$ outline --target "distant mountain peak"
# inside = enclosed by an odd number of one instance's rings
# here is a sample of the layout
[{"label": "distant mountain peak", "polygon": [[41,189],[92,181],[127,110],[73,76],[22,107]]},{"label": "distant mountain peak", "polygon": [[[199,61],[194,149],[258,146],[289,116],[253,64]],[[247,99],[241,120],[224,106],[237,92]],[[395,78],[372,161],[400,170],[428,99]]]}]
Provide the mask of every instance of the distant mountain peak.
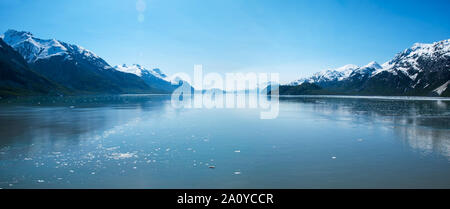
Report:
[{"label": "distant mountain peak", "polygon": [[12,29],[8,29],[5,33],[4,35],[10,37],[16,37],[25,38],[29,38],[33,37],[33,34],[31,32],[23,31],[19,31]]},{"label": "distant mountain peak", "polygon": [[151,69],[147,69],[142,66],[138,64],[133,64],[130,66],[129,66],[125,64],[121,64],[123,65],[118,65],[114,67],[116,70],[128,73],[131,73],[136,75],[140,77],[147,76],[153,76],[166,81],[169,81],[167,75],[163,74],[159,68]]},{"label": "distant mountain peak", "polygon": [[128,73],[131,73],[136,75],[140,77],[142,76],[142,71],[145,69],[143,69],[138,65],[134,64],[130,66],[127,65],[127,64],[124,64],[120,65],[113,66],[116,70]]},{"label": "distant mountain peak", "polygon": [[367,68],[380,69],[382,68],[381,65],[380,65],[375,61],[373,61],[362,67],[363,68]]},{"label": "distant mountain peak", "polygon": [[335,71],[342,72],[350,70],[354,70],[354,69],[358,68],[358,66],[353,64],[349,64],[345,65],[336,69],[335,70]]},{"label": "distant mountain peak", "polygon": [[348,64],[341,67],[334,69],[329,69],[325,70],[315,73],[311,76],[306,78],[301,78],[288,84],[289,85],[299,85],[305,82],[312,83],[317,83],[333,81],[339,81],[348,78],[348,76],[350,76],[352,72],[360,68],[356,65],[352,64]]},{"label": "distant mountain peak", "polygon": [[174,78],[172,80],[158,68],[151,69],[147,69],[143,66],[139,64],[135,64],[129,65],[123,64],[121,65],[116,65],[114,68],[119,71],[133,74],[138,76],[148,85],[153,88],[161,90],[165,92],[171,92],[177,88],[180,84],[180,82],[185,82],[179,78]]}]

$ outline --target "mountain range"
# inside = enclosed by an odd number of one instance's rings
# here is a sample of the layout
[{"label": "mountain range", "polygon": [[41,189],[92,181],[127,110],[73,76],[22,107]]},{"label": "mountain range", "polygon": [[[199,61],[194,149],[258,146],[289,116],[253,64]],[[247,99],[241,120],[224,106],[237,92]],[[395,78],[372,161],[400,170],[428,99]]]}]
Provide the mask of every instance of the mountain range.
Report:
[{"label": "mountain range", "polygon": [[301,94],[333,94],[356,95],[374,95],[397,96],[450,96],[450,89],[447,88],[450,82],[450,39],[428,44],[424,44],[416,43],[411,47],[399,53],[392,59],[381,65],[376,62],[372,62],[362,67],[350,64],[336,69],[330,69],[315,73],[309,77],[299,79],[285,85],[280,85],[279,90],[280,94],[298,95]]},{"label": "mountain range", "polygon": [[[104,60],[92,52],[80,46],[53,39],[39,39],[29,32],[8,30],[0,38],[0,96],[43,95],[90,94],[159,93],[170,93],[180,86],[184,81],[177,79],[172,80],[158,68],[147,69],[137,63],[129,66],[125,64],[112,67]],[[375,95],[416,96],[450,96],[450,91],[447,87],[450,83],[450,39],[428,44],[415,44],[411,47],[399,53],[392,59],[381,65],[376,62],[372,62],[364,66],[358,66],[350,64],[339,68],[326,70],[316,73],[309,77],[299,79],[284,85],[279,85],[279,93],[292,95],[307,94]]]},{"label": "mountain range", "polygon": [[[13,49],[16,53],[14,54],[22,57],[22,66],[8,64],[10,70],[2,67],[1,70],[2,74],[8,71],[11,76],[13,72],[19,72],[19,68],[23,66],[42,78],[44,78],[53,84],[62,87],[65,91],[60,92],[76,94],[111,94],[134,93],[166,93],[175,89],[177,85],[172,85],[167,80],[165,75],[160,70],[146,71],[142,74],[131,73],[121,69],[111,67],[107,62],[92,52],[78,45],[70,44],[54,39],[39,39],[29,32],[9,30],[2,35],[2,46],[6,44],[5,48]],[[16,92],[9,87],[2,87],[2,95],[23,95],[19,92]],[[10,86],[18,86],[17,82],[2,76],[0,79],[0,83],[4,83]],[[27,94],[46,94],[50,92],[37,88],[30,89]],[[2,66],[8,63],[17,63],[18,57],[2,60]],[[9,51],[2,50],[0,56],[7,58],[9,54],[13,54],[10,49]],[[42,84],[44,89],[48,87]],[[36,83],[37,86],[42,85]],[[153,72],[148,74],[146,72]]]}]

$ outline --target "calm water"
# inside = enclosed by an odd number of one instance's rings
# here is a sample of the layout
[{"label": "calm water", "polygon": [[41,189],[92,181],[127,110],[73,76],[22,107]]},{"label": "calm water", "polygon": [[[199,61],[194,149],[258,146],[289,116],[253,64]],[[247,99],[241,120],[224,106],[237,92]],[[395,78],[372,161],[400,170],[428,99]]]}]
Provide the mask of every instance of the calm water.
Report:
[{"label": "calm water", "polygon": [[156,95],[128,96],[45,98],[30,98],[20,101],[0,100],[0,188],[450,188],[450,101],[440,100],[402,100],[385,98],[288,97],[280,99],[280,113],[276,120],[259,120],[259,109],[175,109],[171,105],[169,96]]}]

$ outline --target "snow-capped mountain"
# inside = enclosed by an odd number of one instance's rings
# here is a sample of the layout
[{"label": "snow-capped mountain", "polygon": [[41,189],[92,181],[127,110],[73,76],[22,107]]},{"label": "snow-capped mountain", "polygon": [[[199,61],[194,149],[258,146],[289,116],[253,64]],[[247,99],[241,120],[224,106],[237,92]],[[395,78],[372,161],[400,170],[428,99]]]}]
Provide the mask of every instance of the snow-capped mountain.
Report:
[{"label": "snow-capped mountain", "polygon": [[40,74],[59,84],[75,91],[90,93],[129,93],[148,92],[153,90],[141,79],[136,75],[118,71],[113,68],[104,60],[92,52],[77,45],[67,43],[53,39],[42,39],[35,37],[32,33],[28,32],[12,30],[7,30],[3,36],[5,42],[19,52],[33,69]]},{"label": "snow-capped mountain", "polygon": [[0,96],[8,96],[13,95],[17,96],[28,95],[44,94],[59,95],[66,91],[65,89],[53,83],[44,77],[32,71],[29,67],[27,63],[21,55],[11,47],[8,45],[0,38]]},{"label": "snow-capped mountain", "polygon": [[25,60],[29,63],[33,63],[40,59],[48,59],[54,56],[64,56],[65,59],[71,60],[75,58],[81,58],[87,60],[92,63],[104,69],[112,68],[102,59],[96,55],[92,52],[80,46],[72,44],[68,44],[54,39],[41,39],[34,37],[32,33],[28,32],[12,30],[5,31],[5,33],[3,38],[5,42],[11,46],[17,51],[24,56]]},{"label": "snow-capped mountain", "polygon": [[381,65],[375,62],[372,62],[365,66],[359,67],[352,65],[347,65],[338,69],[319,72],[310,77],[300,79],[288,84],[287,86],[296,86],[306,82],[316,84],[325,89],[338,93],[372,95],[421,95],[426,96],[430,95],[441,96],[449,96],[450,92],[447,88],[450,78],[450,39],[428,44],[420,44],[418,43],[396,55],[393,59]]},{"label": "snow-capped mountain", "polygon": [[401,74],[408,77],[410,80],[410,87],[414,89],[424,89],[430,86],[437,87],[436,85],[444,83],[449,80],[448,75],[450,68],[449,60],[450,58],[450,39],[428,44],[424,44],[418,43],[398,54],[391,60],[383,64],[382,68],[373,73],[373,77],[383,73],[388,73],[393,75],[397,75]]},{"label": "snow-capped mountain", "polygon": [[125,64],[121,65],[118,65],[113,68],[115,69],[122,72],[129,73],[139,76],[140,78],[146,82],[146,84],[153,88],[162,90],[166,93],[172,92],[172,91],[176,89],[179,85],[174,85],[175,82],[172,82],[169,77],[165,74],[158,68],[151,69],[147,69],[142,66],[138,64],[134,64],[130,66],[129,66]]},{"label": "snow-capped mountain", "polygon": [[424,61],[435,61],[441,59],[445,59],[450,57],[450,39],[429,44],[417,43],[410,48],[406,49],[402,52],[397,54],[393,59],[383,64],[383,68],[375,73],[376,74],[385,71],[395,73],[395,71],[400,71],[414,80],[415,77],[418,72],[422,72],[428,69],[424,69]]},{"label": "snow-capped mountain", "polygon": [[151,76],[153,76],[166,81],[170,82],[170,81],[167,75],[161,72],[162,71],[158,68],[151,69],[147,69],[138,64],[134,64],[130,66],[128,66],[125,64],[121,65],[114,66],[114,67],[116,70],[128,73],[131,73],[136,75],[140,77]]},{"label": "snow-capped mountain", "polygon": [[299,85],[305,82],[312,83],[319,83],[334,82],[343,80],[347,78],[354,70],[358,68],[358,66],[351,64],[349,64],[336,69],[330,69],[315,73],[311,76],[306,78],[302,78],[290,83],[289,85]]},{"label": "snow-capped mountain", "polygon": [[[179,80],[176,86],[160,69],[147,69],[137,64],[129,66],[124,65],[112,67],[100,57],[78,45],[70,44],[54,39],[39,39],[29,32],[9,30],[1,36],[0,52],[1,63],[0,73],[5,76],[0,76],[0,92],[15,93],[14,88],[21,92],[30,92],[37,91],[51,93],[69,92],[74,93],[168,93],[179,87],[185,81]],[[382,65],[373,62],[361,67],[351,64],[335,69],[331,69],[316,73],[309,77],[297,80],[287,85],[280,85],[280,92],[312,94],[345,94],[368,95],[402,95],[435,96],[450,96],[450,91],[448,87],[450,83],[450,39],[428,44],[415,44],[411,47],[399,53],[392,59]]]},{"label": "snow-capped mountain", "polygon": [[372,74],[373,72],[377,70],[382,69],[382,66],[377,63],[378,62],[373,61],[368,64],[362,67],[359,67],[355,69],[352,73],[365,74]]}]

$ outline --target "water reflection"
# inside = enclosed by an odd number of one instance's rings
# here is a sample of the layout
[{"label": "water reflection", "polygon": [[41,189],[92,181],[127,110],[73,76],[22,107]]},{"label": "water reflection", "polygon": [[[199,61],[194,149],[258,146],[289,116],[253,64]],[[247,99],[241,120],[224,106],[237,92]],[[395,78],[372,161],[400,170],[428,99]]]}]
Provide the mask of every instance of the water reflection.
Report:
[{"label": "water reflection", "polygon": [[90,140],[93,136],[85,136],[114,125],[117,129],[117,123],[121,123],[125,125],[129,125],[129,121],[134,121],[138,119],[138,115],[128,115],[126,111],[128,109],[148,112],[163,113],[162,109],[167,108],[168,104],[168,95],[162,95],[158,96],[152,95],[124,95],[122,96],[53,97],[31,97],[7,100],[0,100],[0,148],[5,147],[12,143],[35,144],[48,144],[56,146],[73,145],[80,143],[80,140]]},{"label": "water reflection", "polygon": [[394,127],[395,133],[410,146],[425,155],[428,155],[434,153],[438,153],[450,159],[450,131],[444,127],[446,122],[448,125],[448,118],[426,117],[428,118],[410,118],[402,119],[399,124],[403,124]]},{"label": "water reflection", "polygon": [[[139,114],[132,117],[128,115],[120,115],[120,110],[130,109],[144,111],[152,111],[158,114],[172,115],[174,117],[184,110],[174,109],[170,106],[170,95],[123,95],[119,96],[60,97],[31,97],[13,100],[0,100],[0,147],[4,147],[11,143],[35,144],[40,141],[50,141],[54,144],[59,146],[63,143],[75,144],[86,138],[84,134],[88,133],[92,134],[97,130],[105,129],[109,121],[114,121],[114,128],[118,127],[117,122],[128,126],[130,121],[140,121]],[[401,100],[354,98],[304,97],[280,97],[280,102],[285,105],[298,105],[298,109],[311,109],[318,116],[327,120],[340,120],[353,123],[364,123],[369,126],[379,122],[390,123],[387,127],[391,127],[399,139],[425,154],[436,152],[450,158],[450,114],[449,101],[445,100]],[[245,98],[257,100],[257,96]]]},{"label": "water reflection", "polygon": [[330,98],[292,97],[283,97],[279,100],[290,103],[310,104],[313,111],[322,117],[328,120],[347,120],[353,123],[366,123],[369,127],[377,122],[390,123],[386,126],[392,128],[399,139],[407,143],[410,147],[419,151],[424,154],[438,153],[450,159],[450,110],[449,105],[450,101],[446,100],[403,100],[381,99],[351,98]]},{"label": "water reflection", "polygon": [[[0,188],[209,188],[361,188],[391,187],[450,188],[450,137],[450,112],[449,100],[405,100],[354,98],[296,97],[280,97],[280,113],[278,118],[271,120],[262,120],[258,117],[262,109],[254,108],[191,109],[173,108],[170,95],[122,95],[117,96],[60,97],[52,98],[28,98],[17,100],[0,100]],[[209,169],[210,164],[217,169]]]}]

